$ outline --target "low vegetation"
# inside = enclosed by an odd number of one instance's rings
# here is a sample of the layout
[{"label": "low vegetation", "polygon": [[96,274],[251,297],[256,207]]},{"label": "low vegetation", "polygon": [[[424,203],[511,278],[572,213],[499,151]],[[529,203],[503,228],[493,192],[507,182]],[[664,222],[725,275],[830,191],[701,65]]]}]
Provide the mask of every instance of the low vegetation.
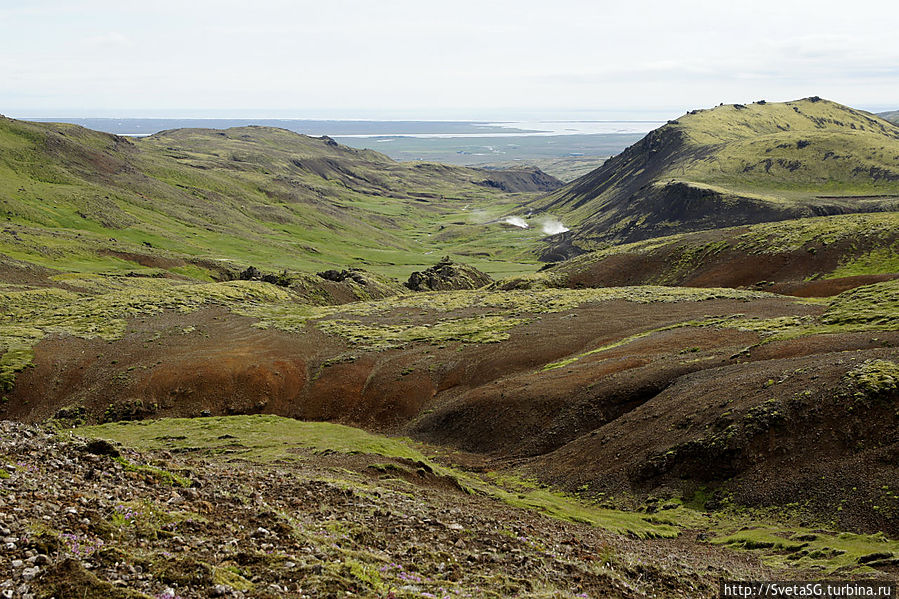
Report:
[{"label": "low vegetation", "polygon": [[[161,451],[204,456],[219,456],[222,461],[285,462],[305,460],[303,450],[319,454],[334,452],[349,454],[363,454],[408,460],[427,471],[454,481],[461,491],[489,496],[514,506],[533,510],[566,520],[586,523],[623,534],[645,537],[668,537],[677,535],[677,529],[669,523],[655,523],[644,515],[591,506],[578,500],[522,480],[508,477],[481,478],[446,465],[439,464],[425,454],[433,451],[408,439],[398,439],[369,433],[357,428],[322,422],[304,422],[276,416],[249,416],[172,419],[132,422],[119,422],[79,428],[73,431],[76,435],[112,441],[143,451]],[[403,468],[381,466],[381,470],[388,472]],[[179,485],[184,478],[163,479]],[[120,457],[127,469],[138,469]]]},{"label": "low vegetation", "polygon": [[[799,568],[828,574],[873,572],[872,567],[899,555],[899,543],[879,535],[863,535],[806,528],[793,523],[788,510],[781,513],[729,508],[711,513],[679,501],[651,502],[640,512],[603,507],[573,495],[566,495],[511,473],[476,474],[459,469],[433,448],[404,439],[387,437],[336,424],[298,421],[274,416],[257,415],[112,423],[75,429],[73,434],[112,441],[145,452],[165,451],[193,458],[213,457],[224,463],[281,464],[308,460],[308,455],[351,454],[403,460],[371,465],[372,469],[384,473],[386,485],[394,474],[415,473],[406,466],[456,482],[457,492],[484,496],[520,508],[638,538],[676,537],[689,530],[705,529],[710,543],[753,552],[773,568]],[[349,471],[340,471],[337,481],[362,493],[373,492]],[[139,509],[129,508],[128,512],[141,513]]]}]

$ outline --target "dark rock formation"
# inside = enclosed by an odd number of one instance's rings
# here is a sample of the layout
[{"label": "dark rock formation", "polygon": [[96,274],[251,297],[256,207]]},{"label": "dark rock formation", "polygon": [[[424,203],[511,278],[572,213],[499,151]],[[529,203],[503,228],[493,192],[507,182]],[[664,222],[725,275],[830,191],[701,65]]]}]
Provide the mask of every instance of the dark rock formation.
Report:
[{"label": "dark rock formation", "polygon": [[415,291],[438,291],[476,289],[492,283],[493,279],[488,275],[468,265],[454,263],[450,257],[446,255],[436,265],[424,271],[417,271],[412,273],[404,286]]},{"label": "dark rock formation", "polygon": [[361,269],[351,268],[340,271],[333,269],[317,273],[318,276],[326,280],[340,283],[349,279],[361,285],[367,285],[368,281],[365,276],[365,271]]},{"label": "dark rock formation", "polygon": [[256,280],[285,287],[289,286],[292,280],[287,271],[283,271],[279,274],[263,273],[254,266],[250,266],[238,275],[238,279],[247,281]]}]

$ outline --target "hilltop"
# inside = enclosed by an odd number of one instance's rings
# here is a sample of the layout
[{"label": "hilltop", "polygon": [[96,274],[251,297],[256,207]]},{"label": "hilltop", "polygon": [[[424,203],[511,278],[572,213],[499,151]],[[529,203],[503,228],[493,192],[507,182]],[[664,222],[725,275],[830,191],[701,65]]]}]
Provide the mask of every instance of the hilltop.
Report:
[{"label": "hilltop", "polygon": [[879,113],[878,112],[877,116],[891,122],[895,124],[899,124],[899,110],[891,111]]},{"label": "hilltop", "polygon": [[694,110],[656,130],[597,169],[530,205],[531,209],[550,212],[561,217],[574,233],[558,239],[555,253],[572,254],[595,247],[602,241],[625,242],[690,231],[817,215],[893,210],[899,208],[899,127],[870,114],[816,97],[792,102],[724,105],[708,110]]}]

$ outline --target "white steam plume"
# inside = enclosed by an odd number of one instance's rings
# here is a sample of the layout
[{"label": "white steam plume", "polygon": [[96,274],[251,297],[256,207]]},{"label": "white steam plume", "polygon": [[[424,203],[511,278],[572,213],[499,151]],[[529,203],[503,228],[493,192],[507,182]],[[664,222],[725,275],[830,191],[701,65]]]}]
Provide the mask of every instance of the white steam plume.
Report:
[{"label": "white steam plume", "polygon": [[530,228],[529,227],[528,223],[522,218],[518,216],[509,216],[502,219],[502,222],[524,229]]},{"label": "white steam plume", "polygon": [[553,235],[566,232],[571,230],[558,220],[550,218],[543,221],[541,226],[544,234],[549,235]]}]

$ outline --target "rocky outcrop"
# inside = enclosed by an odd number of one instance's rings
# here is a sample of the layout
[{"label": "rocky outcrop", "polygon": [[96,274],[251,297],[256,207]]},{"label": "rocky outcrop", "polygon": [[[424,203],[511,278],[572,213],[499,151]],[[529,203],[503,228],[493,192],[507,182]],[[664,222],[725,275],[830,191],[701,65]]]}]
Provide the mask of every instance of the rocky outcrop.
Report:
[{"label": "rocky outcrop", "polygon": [[439,261],[436,265],[425,270],[413,272],[405,284],[406,287],[414,291],[439,291],[477,289],[494,282],[490,276],[475,268],[464,264],[454,263],[450,257],[446,256]]},{"label": "rocky outcrop", "polygon": [[349,279],[361,285],[368,285],[368,282],[365,271],[361,269],[351,268],[339,271],[335,269],[328,270],[317,273],[319,277],[332,282],[343,282]]},{"label": "rocky outcrop", "polygon": [[508,192],[526,192],[536,191],[551,192],[563,187],[563,182],[535,167],[521,167],[505,169],[484,169],[488,175],[485,179],[473,181],[475,184]]}]

